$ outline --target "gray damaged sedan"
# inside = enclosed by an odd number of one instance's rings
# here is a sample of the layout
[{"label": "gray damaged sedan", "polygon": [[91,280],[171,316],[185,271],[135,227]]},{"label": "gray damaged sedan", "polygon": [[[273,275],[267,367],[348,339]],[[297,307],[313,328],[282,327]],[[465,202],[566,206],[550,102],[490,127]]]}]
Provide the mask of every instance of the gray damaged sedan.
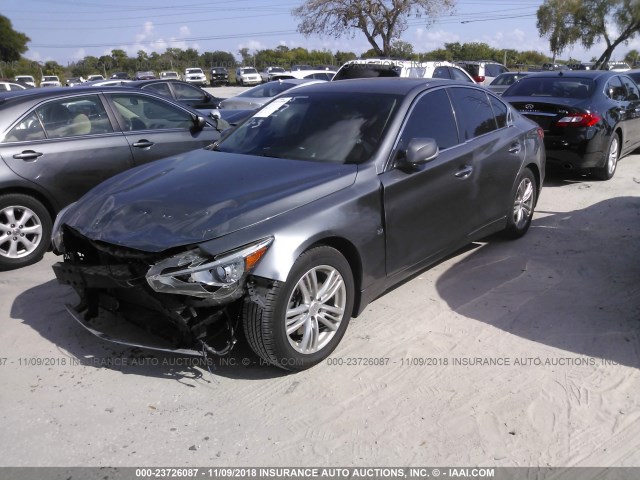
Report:
[{"label": "gray damaged sedan", "polygon": [[278,97],[208,149],[186,153],[130,170],[103,183],[58,215],[54,231],[55,248],[65,259],[53,266],[58,280],[76,289],[81,303],[67,309],[81,324],[103,338],[127,344],[197,354],[224,354],[234,345],[240,324],[251,348],[265,361],[288,370],[307,369],[329,356],[345,334],[350,317],[359,315],[367,304],[391,287],[472,241],[499,231],[516,238],[527,233],[545,173],[545,156],[541,129],[494,95],[478,86],[445,80],[405,79],[362,79],[305,86]]}]

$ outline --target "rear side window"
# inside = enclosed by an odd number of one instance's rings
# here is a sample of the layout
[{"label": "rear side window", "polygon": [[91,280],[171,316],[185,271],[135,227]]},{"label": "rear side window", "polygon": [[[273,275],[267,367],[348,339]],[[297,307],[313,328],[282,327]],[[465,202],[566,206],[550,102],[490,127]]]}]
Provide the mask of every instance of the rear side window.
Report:
[{"label": "rear side window", "polygon": [[450,75],[448,67],[444,66],[445,67],[441,66],[442,67],[436,67],[433,74],[433,78],[450,79]]},{"label": "rear side window", "polygon": [[491,77],[496,77],[502,73],[506,72],[507,70],[506,68],[501,65],[495,64],[485,64],[485,75]]},{"label": "rear side window", "polygon": [[148,90],[153,91],[157,93],[168,97],[172,97],[172,93],[168,84],[163,82],[154,83],[143,86],[142,88]]},{"label": "rear side window", "polygon": [[113,128],[100,99],[96,94],[78,97],[52,100],[38,107],[34,114],[30,114],[8,133],[7,140],[16,141],[43,139],[42,127],[46,133],[46,138],[52,139],[66,137],[113,132]]},{"label": "rear side window", "polygon": [[465,141],[470,140],[478,136],[488,133],[497,129],[497,123],[487,93],[476,89],[468,88],[451,88],[450,93],[456,113],[456,117],[458,120],[462,138]]},{"label": "rear side window", "polygon": [[622,83],[624,84],[626,91],[626,96],[625,100],[630,101],[634,101],[640,99],[638,88],[636,84],[628,77],[624,76],[621,76]]},{"label": "rear side window", "polygon": [[400,151],[405,151],[411,138],[435,138],[439,149],[443,150],[449,148],[458,144],[458,133],[451,103],[445,89],[441,89],[426,94],[416,101],[416,103],[411,112],[401,135],[399,146]]},{"label": "rear side window", "polygon": [[449,71],[451,75],[454,80],[463,81],[471,83],[473,83],[473,80],[471,79],[464,73],[459,69],[454,67],[449,67]]},{"label": "rear side window", "polygon": [[173,83],[173,86],[177,100],[203,100],[205,96],[204,91],[198,88],[191,85],[179,83]]},{"label": "rear side window", "polygon": [[507,126],[508,120],[507,121],[508,110],[507,106],[502,102],[493,96],[489,96],[489,97],[498,128],[503,128]]}]

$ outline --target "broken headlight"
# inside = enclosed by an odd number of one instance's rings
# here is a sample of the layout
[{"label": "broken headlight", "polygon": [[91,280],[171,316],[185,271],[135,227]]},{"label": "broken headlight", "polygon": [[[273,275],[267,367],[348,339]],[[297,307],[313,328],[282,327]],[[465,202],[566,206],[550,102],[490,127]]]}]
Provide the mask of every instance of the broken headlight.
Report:
[{"label": "broken headlight", "polygon": [[226,295],[230,289],[235,288],[246,273],[250,272],[266,252],[274,239],[270,237],[254,243],[217,256],[213,258],[202,255],[199,250],[187,251],[159,262],[151,267],[146,275],[147,283],[157,292],[189,295],[202,298],[207,298],[217,294]]}]

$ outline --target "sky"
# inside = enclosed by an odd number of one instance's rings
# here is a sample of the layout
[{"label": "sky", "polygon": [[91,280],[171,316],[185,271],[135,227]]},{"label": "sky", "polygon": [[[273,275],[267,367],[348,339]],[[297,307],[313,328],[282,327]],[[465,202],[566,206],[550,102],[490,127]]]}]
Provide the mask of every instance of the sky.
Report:
[{"label": "sky", "polygon": [[[136,57],[139,50],[162,53],[168,48],[193,48],[200,52],[220,50],[229,52],[239,58],[238,50],[248,47],[251,52],[283,45],[291,48],[302,47],[310,50],[351,51],[359,55],[371,48],[362,33],[338,38],[314,36],[306,37],[296,32],[298,22],[291,14],[292,9],[302,4],[301,0],[0,0],[0,13],[11,20],[14,30],[24,33],[31,39],[24,57],[39,62],[54,60],[63,65],[91,55],[98,57],[109,53],[114,49],[122,49],[131,57]],[[415,52],[426,52],[439,48],[450,42],[484,42],[495,48],[507,48],[521,51],[532,50],[551,56],[547,41],[539,36],[536,27],[536,12],[543,0],[457,0],[455,10],[439,18],[427,27],[422,19],[411,19],[402,39],[412,44]],[[589,51],[577,46],[564,52],[560,57],[587,61],[603,52],[604,46],[598,45]],[[640,50],[640,40],[636,39],[614,51],[613,59],[622,59],[630,49]]]}]

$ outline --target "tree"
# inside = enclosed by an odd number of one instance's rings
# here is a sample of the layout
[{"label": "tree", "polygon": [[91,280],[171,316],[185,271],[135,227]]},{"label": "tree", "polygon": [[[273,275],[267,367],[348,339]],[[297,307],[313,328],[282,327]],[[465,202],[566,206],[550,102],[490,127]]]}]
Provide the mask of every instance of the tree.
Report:
[{"label": "tree", "polygon": [[640,31],[640,2],[636,0],[546,0],[538,11],[538,29],[541,35],[550,39],[550,47],[555,58],[556,53],[567,46],[580,42],[586,48],[591,48],[597,42],[603,40],[607,46],[601,56],[596,61],[594,68],[605,68],[615,48],[621,44],[626,43]]},{"label": "tree", "polygon": [[0,15],[0,37],[2,40],[0,43],[0,61],[8,62],[12,62],[20,60],[21,54],[27,51],[29,48],[25,45],[31,40],[25,34],[18,32],[13,29],[11,21],[7,17]]},{"label": "tree", "polygon": [[424,19],[424,24],[429,25],[439,15],[453,8],[456,0],[306,0],[303,4],[293,10],[292,14],[300,20],[298,31],[306,36],[315,34],[339,37],[346,35],[354,36],[356,31],[361,31],[378,56],[391,56],[393,43],[399,40],[401,35],[408,28],[408,20],[412,17]]}]

